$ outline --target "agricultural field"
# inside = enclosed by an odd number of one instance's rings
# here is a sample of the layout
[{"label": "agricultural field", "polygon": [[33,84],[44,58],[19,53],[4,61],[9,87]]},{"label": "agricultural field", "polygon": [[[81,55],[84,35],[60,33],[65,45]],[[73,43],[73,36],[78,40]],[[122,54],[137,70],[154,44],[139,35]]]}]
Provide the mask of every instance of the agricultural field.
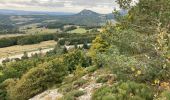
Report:
[{"label": "agricultural field", "polygon": [[70,33],[78,33],[83,34],[81,33],[85,33],[89,30],[87,30],[83,28],[79,28],[75,29],[71,31],[67,32]]},{"label": "agricultural field", "polygon": [[56,42],[54,41],[44,41],[46,42],[41,42],[40,44],[26,45],[21,46],[21,45],[12,46],[3,48],[0,48],[0,53],[1,51],[0,56],[0,58],[5,57],[7,57],[18,54],[22,54],[23,52],[27,52],[36,51],[40,49],[41,48],[42,49],[53,48],[56,44]]},{"label": "agricultural field", "polygon": [[[60,15],[61,11],[56,16],[56,12],[38,12],[25,12],[24,15],[14,15],[2,16],[1,13],[6,12],[0,10],[0,32],[2,35],[0,39],[0,100],[170,100],[170,16],[170,0],[115,0],[120,9],[109,12],[105,9],[111,10],[110,7],[113,2],[109,2],[102,0],[94,1],[92,5],[84,0],[71,0],[70,5],[65,5],[64,7],[69,6],[68,12],[72,12],[71,8],[75,14],[65,15],[66,14]],[[59,10],[62,8],[51,0],[44,0],[42,5],[42,0],[36,0],[43,10],[43,6],[51,9],[53,7]],[[104,6],[105,11],[99,9],[103,14],[93,11],[87,9],[97,6],[99,3]],[[90,6],[78,13],[76,13],[80,6],[87,7],[87,3]],[[31,1],[24,4],[29,6],[35,3]],[[16,32],[26,34],[23,36],[17,36]],[[15,11],[15,13],[23,13],[23,11]],[[66,4],[61,1],[57,1],[57,3]],[[69,7],[76,4],[78,8],[73,7]],[[18,1],[18,5],[25,3]],[[10,4],[14,3],[7,0]],[[14,11],[10,9],[10,13]],[[159,7],[161,9],[154,9]],[[105,7],[107,3],[108,7]]]},{"label": "agricultural field", "polygon": [[60,30],[58,29],[49,29],[44,27],[40,28],[39,28],[36,26],[40,24],[38,23],[33,23],[35,24],[31,24],[20,27],[20,31],[25,33],[28,34],[42,34],[55,33]]},{"label": "agricultural field", "polygon": [[5,35],[0,35],[0,39],[1,38],[11,37],[22,36],[26,34],[3,34]]}]

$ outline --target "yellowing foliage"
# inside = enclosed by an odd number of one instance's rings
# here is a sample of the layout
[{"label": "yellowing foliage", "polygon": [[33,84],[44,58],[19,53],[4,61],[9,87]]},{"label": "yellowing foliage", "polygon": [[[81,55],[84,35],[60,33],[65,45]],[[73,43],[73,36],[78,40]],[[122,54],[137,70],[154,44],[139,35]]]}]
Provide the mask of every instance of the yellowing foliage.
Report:
[{"label": "yellowing foliage", "polygon": [[99,36],[98,35],[94,41],[93,39],[92,45],[90,49],[89,54],[92,58],[93,57],[95,56],[97,52],[102,52],[106,51],[106,50],[109,46],[109,44],[105,41],[104,41],[100,35]]}]

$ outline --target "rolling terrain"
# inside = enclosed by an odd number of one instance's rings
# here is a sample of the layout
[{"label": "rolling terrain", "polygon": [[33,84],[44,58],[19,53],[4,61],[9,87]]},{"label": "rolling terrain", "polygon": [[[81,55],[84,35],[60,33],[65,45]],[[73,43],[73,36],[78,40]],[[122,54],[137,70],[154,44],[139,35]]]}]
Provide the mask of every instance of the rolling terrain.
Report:
[{"label": "rolling terrain", "polygon": [[99,26],[103,25],[106,21],[111,20],[109,21],[114,21],[114,15],[112,14],[101,14],[94,12],[90,10],[84,10],[76,14],[68,13],[63,13],[43,12],[30,12],[26,11],[8,10],[0,10],[0,30],[1,28],[0,34],[11,33],[9,34],[14,34],[19,33],[19,27],[23,26],[24,25],[39,23],[41,25],[58,24],[58,23],[78,25],[93,26]]},{"label": "rolling terrain", "polygon": [[[133,0],[116,0],[120,8],[121,9],[127,9],[128,13],[123,10],[118,11],[113,14],[100,14],[90,10],[82,10],[81,12],[74,14],[51,12],[37,12],[9,10],[0,11],[0,23],[1,28],[0,43],[0,100],[80,100],[170,100],[170,23],[169,25],[170,16],[170,0],[140,0],[133,5],[132,6]],[[77,3],[83,0],[72,0]],[[97,6],[100,1],[96,0]],[[104,5],[108,5],[108,3],[104,3]],[[104,2],[107,0],[100,0]]]}]

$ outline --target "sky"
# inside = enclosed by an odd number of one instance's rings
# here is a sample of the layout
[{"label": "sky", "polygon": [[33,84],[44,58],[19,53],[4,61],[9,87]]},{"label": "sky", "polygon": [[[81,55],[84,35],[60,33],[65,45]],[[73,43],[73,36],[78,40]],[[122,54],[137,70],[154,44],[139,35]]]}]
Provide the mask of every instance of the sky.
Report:
[{"label": "sky", "polygon": [[71,12],[75,13],[79,12],[84,9],[92,10],[97,12],[100,13],[111,13],[115,8],[118,9],[119,7],[115,0],[0,0],[0,9],[7,9],[18,10],[35,11],[41,11],[58,12]]}]

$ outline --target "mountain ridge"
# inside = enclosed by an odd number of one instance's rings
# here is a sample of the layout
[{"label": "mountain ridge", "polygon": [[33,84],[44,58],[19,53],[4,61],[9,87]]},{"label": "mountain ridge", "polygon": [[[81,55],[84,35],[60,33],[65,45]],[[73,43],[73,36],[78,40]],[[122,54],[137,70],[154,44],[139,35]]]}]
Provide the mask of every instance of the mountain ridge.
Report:
[{"label": "mountain ridge", "polygon": [[[73,13],[52,12],[38,12],[30,11],[32,12],[13,10],[0,10],[0,17],[4,18],[3,16],[6,16],[6,20],[11,20],[11,16],[21,16],[27,18],[31,18],[34,19],[25,23],[42,22],[42,24],[44,20],[55,20],[57,24],[58,23],[72,24],[79,25],[96,26],[100,26],[105,24],[108,21],[112,21],[113,23],[115,22],[114,15],[113,13],[105,14],[101,14],[93,11],[91,10],[85,9],[75,14]],[[119,11],[123,14],[124,14],[124,11]],[[4,20],[0,20],[0,22],[4,22],[5,19]],[[15,21],[11,21],[11,23],[15,23]],[[9,24],[8,22],[7,24]]]},{"label": "mountain ridge", "polygon": [[90,15],[100,15],[100,14],[91,10],[83,9],[85,10],[83,10],[76,14],[77,15],[87,16]]},{"label": "mountain ridge", "polygon": [[14,10],[4,9],[0,9],[0,14],[7,15],[69,15],[80,14],[89,12],[90,13],[97,14],[101,14],[94,11],[86,9],[83,10],[77,13],[69,12],[57,12],[43,11],[32,11],[18,10]]}]

